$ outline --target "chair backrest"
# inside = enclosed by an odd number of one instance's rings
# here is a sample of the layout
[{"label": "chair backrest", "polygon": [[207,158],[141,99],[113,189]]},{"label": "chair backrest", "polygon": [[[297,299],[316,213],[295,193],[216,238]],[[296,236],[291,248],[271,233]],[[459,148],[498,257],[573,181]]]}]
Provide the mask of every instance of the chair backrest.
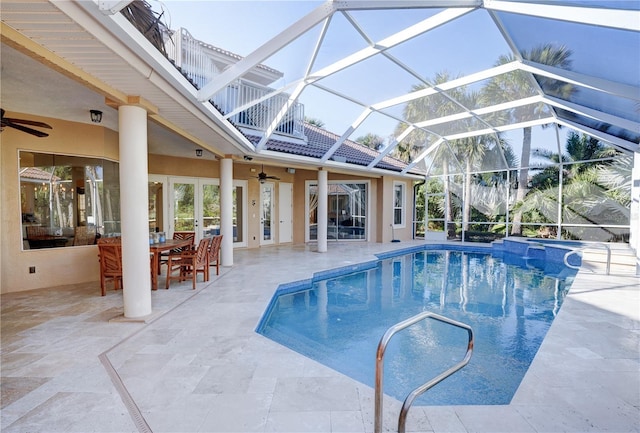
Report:
[{"label": "chair backrest", "polygon": [[106,275],[122,274],[122,256],[121,243],[109,242],[102,242],[98,243],[101,272]]},{"label": "chair backrest", "polygon": [[213,263],[218,261],[219,259],[219,255],[221,243],[223,236],[224,235],[216,235],[212,237],[211,241],[211,245],[209,249],[209,259],[210,263]]},{"label": "chair backrest", "polygon": [[173,233],[173,240],[183,240],[187,239],[192,241],[189,246],[179,248],[175,248],[170,251],[172,253],[181,253],[179,252],[193,249],[195,238],[195,231],[177,231]]},{"label": "chair backrest", "polygon": [[31,238],[35,238],[49,235],[49,229],[48,227],[38,226],[26,226],[26,235],[28,239]]},{"label": "chair backrest", "polygon": [[97,245],[104,244],[121,244],[121,237],[117,236],[119,237],[102,237],[97,240]]},{"label": "chair backrest", "polygon": [[95,243],[96,235],[96,231],[95,227],[83,226],[79,226],[75,228],[74,240],[73,244],[74,246],[85,245],[92,245]]},{"label": "chair backrest", "polygon": [[208,264],[207,258],[209,247],[211,240],[210,238],[202,238],[199,242],[196,252],[196,266],[200,266]]},{"label": "chair backrest", "polygon": [[173,233],[173,239],[175,240],[179,240],[190,239],[192,242],[192,246],[195,240],[195,232],[193,231],[177,231]]}]

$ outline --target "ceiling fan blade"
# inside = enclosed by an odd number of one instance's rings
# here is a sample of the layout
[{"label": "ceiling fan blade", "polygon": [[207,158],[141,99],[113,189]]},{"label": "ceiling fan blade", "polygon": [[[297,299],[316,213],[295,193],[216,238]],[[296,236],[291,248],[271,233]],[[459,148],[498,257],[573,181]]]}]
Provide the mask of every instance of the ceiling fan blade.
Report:
[{"label": "ceiling fan blade", "polygon": [[30,128],[18,124],[10,123],[5,123],[4,126],[8,126],[33,135],[41,138],[43,137],[47,137],[49,134]]},{"label": "ceiling fan blade", "polygon": [[53,128],[49,125],[45,123],[37,121],[33,121],[24,119],[8,118],[3,118],[3,121],[7,124],[22,124],[39,127],[44,128],[51,129]]}]

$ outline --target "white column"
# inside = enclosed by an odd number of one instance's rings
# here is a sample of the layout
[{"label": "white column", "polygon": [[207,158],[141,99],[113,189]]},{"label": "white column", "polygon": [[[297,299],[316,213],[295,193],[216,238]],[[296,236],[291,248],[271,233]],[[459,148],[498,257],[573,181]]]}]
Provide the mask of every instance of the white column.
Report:
[{"label": "white column", "polygon": [[152,311],[151,298],[150,253],[148,235],[148,180],[147,111],[137,106],[121,106],[119,110],[120,206],[122,241],[124,317],[133,318],[149,315]]},{"label": "white column", "polygon": [[230,157],[220,160],[220,196],[221,218],[221,228],[220,232],[223,236],[220,253],[221,263],[222,266],[233,266],[233,161]]},{"label": "white column", "polygon": [[318,173],[318,204],[317,227],[317,252],[327,252],[327,235],[328,213],[328,172],[321,169]]}]

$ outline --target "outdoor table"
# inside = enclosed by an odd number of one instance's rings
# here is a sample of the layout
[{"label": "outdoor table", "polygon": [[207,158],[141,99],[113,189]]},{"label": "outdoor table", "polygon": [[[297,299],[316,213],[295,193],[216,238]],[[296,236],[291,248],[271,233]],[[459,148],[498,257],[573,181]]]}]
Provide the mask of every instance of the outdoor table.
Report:
[{"label": "outdoor table", "polygon": [[65,247],[70,238],[64,236],[46,235],[40,235],[42,236],[29,237],[27,240],[29,244],[30,249],[52,248],[59,247]]},{"label": "outdoor table", "polygon": [[174,249],[188,247],[192,245],[193,239],[168,239],[164,242],[150,244],[150,250],[153,255],[151,264],[152,286],[152,290],[157,290],[158,280],[157,273],[158,275],[160,257],[163,252]]}]

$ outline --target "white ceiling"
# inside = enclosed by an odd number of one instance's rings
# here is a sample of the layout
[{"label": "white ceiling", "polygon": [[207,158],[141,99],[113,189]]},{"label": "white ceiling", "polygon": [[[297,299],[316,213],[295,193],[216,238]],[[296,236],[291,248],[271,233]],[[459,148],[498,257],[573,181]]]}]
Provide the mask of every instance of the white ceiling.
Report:
[{"label": "white ceiling", "polygon": [[[241,134],[221,128],[220,124],[226,123],[213,108],[190,103],[187,95],[177,93],[172,85],[156,74],[154,69],[143,63],[121,42],[110,41],[109,46],[98,37],[107,35],[75,2],[62,2],[57,5],[67,9],[63,14],[52,2],[37,0],[28,2],[3,0],[0,4],[1,22],[54,53],[42,62],[55,68],[42,67],[41,48],[27,41],[28,47],[17,50],[11,47],[22,44],[21,38],[17,43],[9,32],[3,32],[1,55],[2,74],[0,100],[9,117],[16,112],[91,124],[89,110],[96,109],[103,112],[102,126],[118,131],[117,111],[106,104],[105,97],[118,102],[130,95],[143,95],[150,105],[157,107],[159,119],[187,135],[190,139],[183,137],[152,120],[148,123],[149,153],[194,158],[196,148],[204,148],[203,158],[215,158],[214,153],[242,155]],[[93,26],[97,36],[86,31],[81,25]],[[176,79],[185,79],[176,71]],[[65,75],[53,69],[66,70]]]}]

